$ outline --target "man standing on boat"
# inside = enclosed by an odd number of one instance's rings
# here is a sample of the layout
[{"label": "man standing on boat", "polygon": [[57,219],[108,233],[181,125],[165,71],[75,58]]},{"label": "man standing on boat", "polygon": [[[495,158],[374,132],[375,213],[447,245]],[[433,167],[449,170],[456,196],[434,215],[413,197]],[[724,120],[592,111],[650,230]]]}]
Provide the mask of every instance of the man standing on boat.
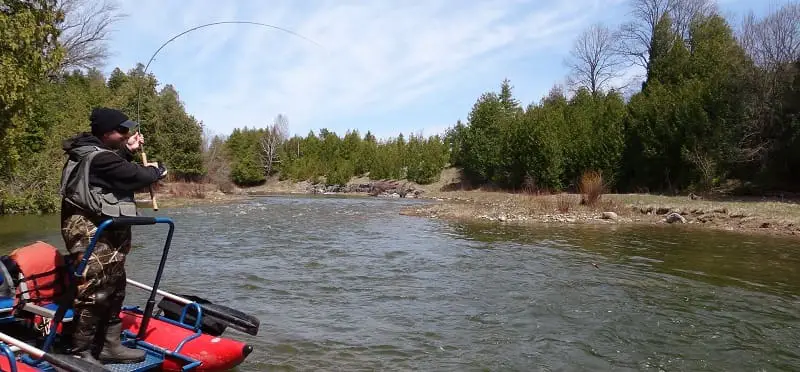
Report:
[{"label": "man standing on boat", "polygon": [[[61,232],[72,263],[77,263],[81,258],[99,224],[110,217],[137,216],[137,211],[134,199],[134,192],[155,183],[167,174],[167,170],[161,165],[142,166],[132,162],[134,153],[139,150],[144,141],[141,133],[131,136],[131,132],[138,124],[132,121],[121,111],[107,108],[96,108],[90,113],[91,131],[79,134],[63,142],[63,148],[68,156],[61,177]],[[120,339],[122,325],[119,315],[125,295],[126,275],[124,266],[125,258],[131,247],[131,227],[112,227],[104,231],[98,239],[94,250],[88,262],[83,279],[79,281],[74,306],[73,329],[68,348],[69,353],[93,362],[116,363],[138,363],[145,359],[144,351],[123,346]]]}]

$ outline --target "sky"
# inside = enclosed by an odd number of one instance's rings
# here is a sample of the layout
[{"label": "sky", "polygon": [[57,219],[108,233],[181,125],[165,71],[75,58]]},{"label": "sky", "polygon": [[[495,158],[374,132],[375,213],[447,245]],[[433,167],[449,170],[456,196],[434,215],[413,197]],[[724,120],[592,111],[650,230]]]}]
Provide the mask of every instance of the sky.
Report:
[{"label": "sky", "polygon": [[[514,0],[387,0],[359,1],[337,0],[117,0],[125,17],[113,24],[109,40],[110,57],[103,69],[108,75],[116,66],[126,71],[141,63],[145,64],[161,44],[183,31],[206,23],[229,21],[259,22],[288,30],[248,24],[219,24],[188,32],[163,47],[148,68],[162,84],[173,84],[188,112],[215,134],[227,135],[235,128],[268,126],[279,113],[287,117],[291,136],[325,128],[341,135],[353,128],[363,135],[368,130],[380,138],[420,132],[425,136],[441,133],[459,120],[465,121],[472,106],[483,92],[498,90],[503,79],[509,78],[517,98],[525,105],[539,100],[556,84],[563,83],[569,69],[565,63],[575,38],[589,25],[600,22],[613,26],[625,20],[629,11],[628,0],[572,0],[563,2]],[[752,8],[758,15],[770,9],[769,0],[721,0],[717,3],[724,14],[739,17]]]}]

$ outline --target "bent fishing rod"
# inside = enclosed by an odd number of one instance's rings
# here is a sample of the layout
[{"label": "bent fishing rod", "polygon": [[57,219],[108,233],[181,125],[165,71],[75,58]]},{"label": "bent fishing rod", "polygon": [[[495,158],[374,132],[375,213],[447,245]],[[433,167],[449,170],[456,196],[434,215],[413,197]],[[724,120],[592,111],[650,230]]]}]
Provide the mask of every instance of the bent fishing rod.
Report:
[{"label": "bent fishing rod", "polygon": [[[259,22],[249,21],[218,21],[204,24],[187,29],[175,35],[159,46],[159,47],[152,55],[145,66],[142,79],[147,79],[147,70],[157,55],[164,47],[180,37],[186,34],[203,28],[225,24],[242,24],[251,25],[274,29],[285,32],[310,42],[320,47],[323,47],[316,42],[293,31],[277,26]],[[142,90],[144,83],[140,80],[137,96],[137,105],[136,120],[139,125],[137,129],[137,134],[139,133],[142,125],[140,111]],[[154,211],[158,210],[155,191],[152,184],[149,186],[150,200]],[[143,144],[140,148],[143,166],[156,165],[156,163],[151,163],[147,162],[147,158]]]}]

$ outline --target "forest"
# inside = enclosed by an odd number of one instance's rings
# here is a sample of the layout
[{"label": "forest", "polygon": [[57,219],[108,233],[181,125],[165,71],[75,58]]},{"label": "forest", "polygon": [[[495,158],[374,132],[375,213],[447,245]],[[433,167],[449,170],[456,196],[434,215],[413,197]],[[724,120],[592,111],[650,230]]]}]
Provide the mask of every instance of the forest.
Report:
[{"label": "forest", "polygon": [[[340,134],[324,129],[289,137],[289,116],[278,113],[271,122],[256,126],[240,125],[230,134],[212,136],[199,119],[188,114],[175,86],[160,82],[139,63],[126,71],[117,66],[107,77],[100,70],[107,58],[110,26],[122,16],[112,1],[61,0],[2,1],[0,7],[0,213],[56,213],[60,207],[58,189],[64,158],[61,141],[88,128],[90,108],[104,106],[119,108],[143,124],[148,160],[166,163],[172,182],[213,182],[224,190],[261,184],[274,175],[286,179],[343,184],[356,175],[376,179],[405,179],[422,184],[436,182],[442,169],[453,166],[463,170],[467,186],[548,192],[576,189],[579,178],[588,172],[600,173],[609,190],[620,192],[699,193],[728,188],[737,192],[757,193],[798,191],[800,151],[800,4],[791,1],[758,18],[753,13],[727,20],[710,0],[629,0],[629,19],[619,25],[593,24],[577,36],[567,59],[569,75],[538,102],[524,103],[514,96],[512,81],[503,80],[497,89],[485,92],[446,133],[428,136],[407,132],[385,140],[355,129]],[[624,78],[633,67],[643,72],[641,77]]]}]

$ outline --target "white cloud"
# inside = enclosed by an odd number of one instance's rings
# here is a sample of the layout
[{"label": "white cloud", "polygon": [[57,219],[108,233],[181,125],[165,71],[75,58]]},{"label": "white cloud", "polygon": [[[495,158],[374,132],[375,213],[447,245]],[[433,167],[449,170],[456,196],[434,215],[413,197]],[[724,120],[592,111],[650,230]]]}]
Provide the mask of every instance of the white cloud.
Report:
[{"label": "white cloud", "polygon": [[[301,134],[323,126],[340,131],[359,126],[348,117],[400,109],[485,71],[502,70],[504,61],[522,56],[535,56],[536,52],[552,46],[567,47],[582,27],[592,22],[592,14],[612,3],[595,0],[579,0],[560,3],[513,0],[503,1],[467,1],[449,0],[425,1],[322,1],[314,3],[287,1],[283,3],[216,1],[169,3],[149,0],[131,5],[129,21],[137,23],[149,40],[142,44],[154,50],[160,43],[186,28],[206,22],[241,20],[262,22],[290,29],[319,43],[321,47],[282,32],[246,25],[216,26],[181,37],[160,53],[151,69],[160,79],[176,86],[191,113],[218,132],[228,132],[235,127],[264,125],[280,112],[289,116],[290,131]],[[150,54],[130,57],[145,63]],[[359,130],[375,129],[364,123]]]}]

